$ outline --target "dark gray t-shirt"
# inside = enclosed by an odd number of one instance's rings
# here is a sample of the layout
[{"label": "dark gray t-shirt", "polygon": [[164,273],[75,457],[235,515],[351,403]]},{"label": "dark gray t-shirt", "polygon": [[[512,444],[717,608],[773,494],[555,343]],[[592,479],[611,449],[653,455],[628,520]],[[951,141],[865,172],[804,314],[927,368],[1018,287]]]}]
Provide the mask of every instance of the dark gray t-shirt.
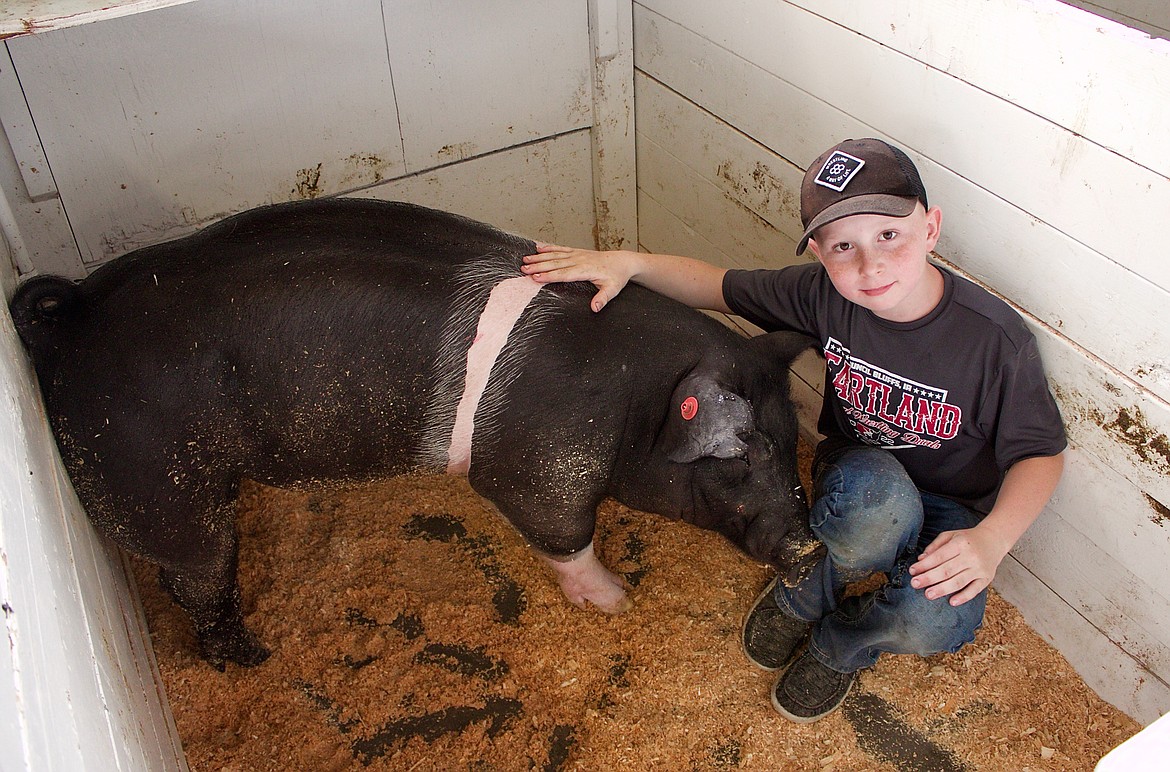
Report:
[{"label": "dark gray t-shirt", "polygon": [[723,283],[724,300],[736,313],[767,330],[792,329],[817,338],[827,363],[823,405],[817,429],[827,437],[818,449],[818,456],[852,442],[887,448],[897,457],[920,489],[955,499],[983,513],[990,511],[1007,469],[1022,458],[1057,455],[1066,445],[1064,426],[1046,380],[1035,339],[1015,310],[981,288],[940,268],[944,281],[943,299],[929,315],[910,323],[888,322],[839,295],[820,263],[775,270],[728,270]]}]

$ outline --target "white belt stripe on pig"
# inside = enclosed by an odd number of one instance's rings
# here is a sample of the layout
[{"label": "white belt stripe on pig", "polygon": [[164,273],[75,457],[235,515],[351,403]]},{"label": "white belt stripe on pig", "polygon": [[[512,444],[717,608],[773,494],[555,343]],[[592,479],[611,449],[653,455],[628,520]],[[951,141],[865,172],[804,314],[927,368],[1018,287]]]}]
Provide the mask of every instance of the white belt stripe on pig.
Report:
[{"label": "white belt stripe on pig", "polygon": [[457,407],[447,452],[447,473],[466,474],[470,468],[472,439],[474,431],[474,418],[492,369],[520,316],[542,287],[526,275],[503,280],[493,287],[485,307],[478,320],[475,337],[467,353],[464,388]]}]

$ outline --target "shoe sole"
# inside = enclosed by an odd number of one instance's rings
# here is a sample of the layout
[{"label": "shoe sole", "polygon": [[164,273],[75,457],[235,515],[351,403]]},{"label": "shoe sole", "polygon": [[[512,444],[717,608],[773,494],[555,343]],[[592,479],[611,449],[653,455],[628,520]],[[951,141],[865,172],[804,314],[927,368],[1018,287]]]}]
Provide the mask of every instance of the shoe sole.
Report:
[{"label": "shoe sole", "polygon": [[790,657],[789,661],[779,666],[768,666],[756,660],[749,652],[746,645],[746,627],[752,613],[763,599],[772,592],[778,579],[774,578],[757,596],[741,619],[740,636],[739,641],[741,645],[741,649],[749,661],[758,668],[766,672],[774,672],[781,671],[794,660],[796,656]]}]

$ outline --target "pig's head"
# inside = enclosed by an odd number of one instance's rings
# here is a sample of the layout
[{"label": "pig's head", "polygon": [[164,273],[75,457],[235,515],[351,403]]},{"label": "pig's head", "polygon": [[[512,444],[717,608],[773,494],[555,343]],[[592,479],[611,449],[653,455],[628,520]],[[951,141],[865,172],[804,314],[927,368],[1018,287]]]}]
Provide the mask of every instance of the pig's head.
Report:
[{"label": "pig's head", "polygon": [[796,584],[826,554],[808,526],[808,507],[798,475],[796,460],[797,422],[788,387],[788,366],[794,357],[813,343],[812,339],[791,333],[773,333],[752,339],[737,353],[719,352],[707,356],[676,386],[663,435],[663,449],[672,462],[688,465],[693,510],[687,519],[702,527],[721,532],[754,559],[774,565],[785,584]]}]

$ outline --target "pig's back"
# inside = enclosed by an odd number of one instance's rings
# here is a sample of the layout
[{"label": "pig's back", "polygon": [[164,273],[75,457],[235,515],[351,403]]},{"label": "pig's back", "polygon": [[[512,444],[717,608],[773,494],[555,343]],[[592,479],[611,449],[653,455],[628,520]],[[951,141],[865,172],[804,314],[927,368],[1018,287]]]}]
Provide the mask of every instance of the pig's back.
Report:
[{"label": "pig's back", "polygon": [[414,467],[441,379],[436,371],[444,347],[469,345],[470,341],[452,340],[451,316],[475,313],[458,306],[476,299],[459,285],[469,266],[490,265],[518,276],[519,257],[534,250],[531,243],[465,218],[405,204],[364,200],[332,200],[270,206],[231,217],[190,237],[139,250],[101,268],[78,286],[70,314],[57,321],[50,348],[37,356],[47,401],[61,433],[74,437],[98,435],[121,453],[137,447],[155,455],[189,447],[213,448],[219,463],[247,466],[246,474],[279,485],[301,480],[363,478]]}]

